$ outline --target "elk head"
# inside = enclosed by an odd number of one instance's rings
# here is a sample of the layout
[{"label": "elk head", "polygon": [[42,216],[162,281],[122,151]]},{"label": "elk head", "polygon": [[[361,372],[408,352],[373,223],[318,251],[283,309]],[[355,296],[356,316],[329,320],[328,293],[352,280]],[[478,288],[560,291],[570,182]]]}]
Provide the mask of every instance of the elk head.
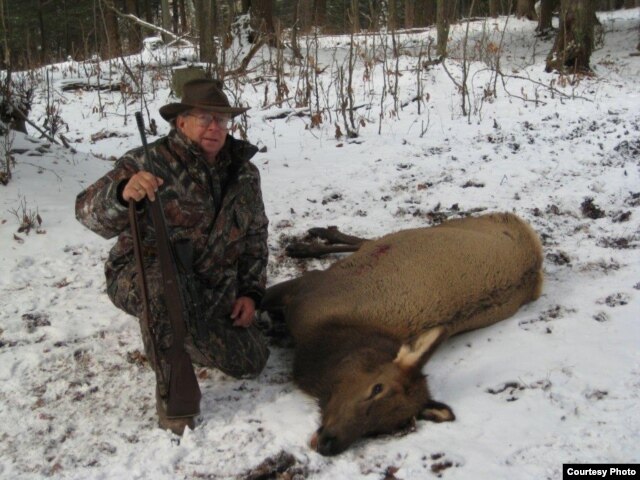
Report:
[{"label": "elk head", "polygon": [[327,399],[321,402],[322,418],[321,426],[311,439],[311,447],[324,455],[334,455],[342,452],[361,437],[395,432],[404,428],[417,417],[438,422],[454,420],[455,416],[448,406],[431,400],[425,378],[421,371],[423,366],[436,348],[446,336],[445,327],[435,327],[421,335],[411,344],[402,345],[393,361],[372,365],[366,361],[352,362],[350,371],[338,379]]}]

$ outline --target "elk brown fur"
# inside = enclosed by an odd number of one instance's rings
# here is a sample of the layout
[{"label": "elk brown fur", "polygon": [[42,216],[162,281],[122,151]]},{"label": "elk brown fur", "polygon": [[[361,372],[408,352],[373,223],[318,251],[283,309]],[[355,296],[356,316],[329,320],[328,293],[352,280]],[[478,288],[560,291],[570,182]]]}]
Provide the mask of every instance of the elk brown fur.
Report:
[{"label": "elk brown fur", "polygon": [[324,271],[311,271],[298,278],[269,287],[262,306],[265,311],[283,314],[295,342],[294,380],[305,391],[318,399],[322,415],[321,425],[312,440],[312,446],[325,455],[340,453],[359,438],[369,435],[397,431],[417,417],[437,421],[451,420],[456,417],[448,406],[432,400],[421,369],[439,344],[449,336],[489,325],[513,315],[521,305],[534,300],[540,295],[542,282],[542,248],[537,235],[529,225],[513,214],[499,213],[448,221],[438,226],[399,231],[364,243],[357,252],[336,262]]}]

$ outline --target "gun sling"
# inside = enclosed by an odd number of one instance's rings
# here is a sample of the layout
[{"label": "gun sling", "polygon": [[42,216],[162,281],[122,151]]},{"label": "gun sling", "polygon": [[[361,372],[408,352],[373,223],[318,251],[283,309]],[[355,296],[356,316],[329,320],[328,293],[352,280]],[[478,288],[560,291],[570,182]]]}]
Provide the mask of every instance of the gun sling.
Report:
[{"label": "gun sling", "polygon": [[[162,289],[173,336],[172,344],[166,353],[166,360],[170,368],[169,379],[165,378],[159,363],[158,350],[152,330],[153,320],[149,306],[149,292],[143,265],[142,245],[136,211],[135,202],[130,201],[129,211],[139,283],[143,305],[142,327],[154,345],[151,352],[158,382],[168,385],[168,394],[166,412],[168,419],[198,415],[201,393],[190,357],[185,349],[184,344],[187,333],[187,321],[188,311],[182,288],[173,247],[169,238],[161,202],[160,195],[156,195],[156,200],[152,202],[147,200],[146,205],[151,216],[157,244],[157,256],[162,278]],[[158,177],[149,154],[141,114],[137,111],[136,119],[141,134],[147,170]]]}]

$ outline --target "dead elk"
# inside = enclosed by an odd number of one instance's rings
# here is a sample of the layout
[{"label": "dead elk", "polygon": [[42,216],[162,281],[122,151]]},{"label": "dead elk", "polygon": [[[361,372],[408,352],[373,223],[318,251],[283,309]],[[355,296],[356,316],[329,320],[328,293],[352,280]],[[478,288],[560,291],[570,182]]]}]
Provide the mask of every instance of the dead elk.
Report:
[{"label": "dead elk", "polygon": [[[521,305],[534,300],[540,295],[542,279],[542,248],[534,230],[513,214],[503,213],[448,221],[436,227],[404,230],[370,241],[362,241],[356,252],[336,262],[324,271],[310,271],[300,277],[269,287],[261,308],[275,315],[283,315],[295,343],[293,376],[299,387],[318,399],[321,412],[321,425],[312,439],[312,446],[323,455],[339,454],[363,436],[399,431],[416,418],[438,421],[452,421],[455,417],[449,406],[433,401],[421,370],[440,343],[451,335],[489,325],[513,315]],[[347,236],[347,243],[357,244],[359,240]]]}]

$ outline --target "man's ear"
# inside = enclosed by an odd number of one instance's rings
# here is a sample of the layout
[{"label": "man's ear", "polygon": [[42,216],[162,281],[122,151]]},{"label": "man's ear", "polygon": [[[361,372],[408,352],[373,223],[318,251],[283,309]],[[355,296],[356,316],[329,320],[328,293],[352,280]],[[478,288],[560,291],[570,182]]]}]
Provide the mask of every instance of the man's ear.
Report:
[{"label": "man's ear", "polygon": [[185,123],[186,122],[186,118],[184,115],[180,114],[176,116],[175,121],[175,126],[177,130],[182,131]]}]

